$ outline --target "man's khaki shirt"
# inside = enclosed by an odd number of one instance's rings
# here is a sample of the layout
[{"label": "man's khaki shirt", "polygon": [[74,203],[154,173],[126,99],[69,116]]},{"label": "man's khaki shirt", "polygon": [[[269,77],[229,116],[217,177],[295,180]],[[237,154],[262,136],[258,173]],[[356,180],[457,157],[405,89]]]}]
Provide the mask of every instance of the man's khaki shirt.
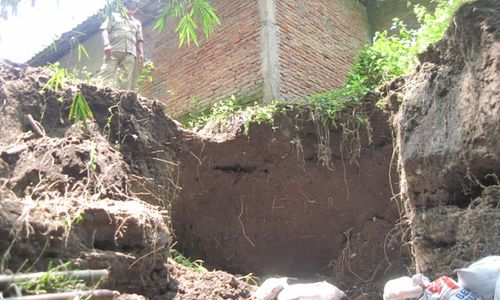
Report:
[{"label": "man's khaki shirt", "polygon": [[120,52],[129,53],[137,57],[137,41],[143,41],[142,25],[139,20],[138,20],[133,17],[129,17],[120,13],[114,13],[101,25],[100,29],[103,30],[107,29],[109,34],[109,41],[112,48],[112,52]]}]

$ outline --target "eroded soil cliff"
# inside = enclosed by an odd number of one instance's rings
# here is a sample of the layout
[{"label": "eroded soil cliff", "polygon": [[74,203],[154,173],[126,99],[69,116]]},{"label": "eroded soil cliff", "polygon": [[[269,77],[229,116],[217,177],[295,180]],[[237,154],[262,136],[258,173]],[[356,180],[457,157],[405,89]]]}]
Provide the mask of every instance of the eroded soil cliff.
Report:
[{"label": "eroded soil cliff", "polygon": [[483,0],[463,6],[458,12],[444,39],[421,56],[422,63],[417,72],[408,78],[403,103],[397,118],[397,137],[401,168],[401,186],[411,224],[413,246],[417,270],[430,275],[452,274],[454,269],[462,267],[485,255],[498,254],[500,235],[500,212],[499,208],[500,184],[500,30],[500,2],[493,0]]}]

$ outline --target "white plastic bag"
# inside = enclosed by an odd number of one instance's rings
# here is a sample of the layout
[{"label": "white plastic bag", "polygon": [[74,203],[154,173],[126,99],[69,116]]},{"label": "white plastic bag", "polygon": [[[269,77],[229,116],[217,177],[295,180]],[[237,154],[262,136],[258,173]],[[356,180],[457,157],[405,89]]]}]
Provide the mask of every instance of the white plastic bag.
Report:
[{"label": "white plastic bag", "polygon": [[288,286],[287,277],[280,278],[270,278],[264,281],[260,287],[255,291],[254,295],[257,300],[274,300],[279,293],[286,287]]},{"label": "white plastic bag", "polygon": [[323,281],[324,282],[320,282],[305,284],[293,284],[286,287],[279,293],[277,299],[280,300],[339,300],[345,297],[347,295],[335,286],[327,282]]},{"label": "white plastic bag", "polygon": [[459,286],[457,282],[450,278],[446,276],[442,276],[428,285],[427,285],[423,296],[418,300],[480,300],[475,294],[468,290],[464,288]]},{"label": "white plastic bag", "polygon": [[418,284],[421,279],[422,275],[418,276],[420,277],[415,276],[412,278],[405,276],[396,279],[390,280],[385,284],[384,288],[383,299],[386,300],[401,300],[413,298],[418,298],[423,293],[424,289]]},{"label": "white plastic bag", "polygon": [[469,267],[456,270],[458,279],[458,284],[478,295],[481,299],[488,300],[494,299],[495,289],[497,279],[500,275],[500,256],[488,256],[477,261],[470,265]]},{"label": "white plastic bag", "polygon": [[498,276],[496,283],[495,293],[494,300],[500,300],[500,276]]}]

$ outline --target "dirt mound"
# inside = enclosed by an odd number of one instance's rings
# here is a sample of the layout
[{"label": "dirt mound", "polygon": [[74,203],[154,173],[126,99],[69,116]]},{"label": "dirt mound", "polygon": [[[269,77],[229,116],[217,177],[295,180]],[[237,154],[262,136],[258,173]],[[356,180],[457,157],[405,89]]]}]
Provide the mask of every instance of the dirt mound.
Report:
[{"label": "dirt mound", "polygon": [[500,212],[498,204],[498,191],[500,171],[500,105],[500,30],[500,2],[493,0],[481,0],[461,7],[444,39],[421,56],[422,64],[417,73],[407,80],[407,86],[397,125],[397,136],[400,154],[402,191],[405,198],[409,200],[407,209],[411,218],[412,234],[417,270],[431,275],[436,274],[451,273],[454,268],[461,267],[482,256],[490,254],[498,254],[500,235]]},{"label": "dirt mound", "polygon": [[[4,128],[0,133],[1,152],[0,171],[0,249],[2,255],[2,272],[46,270],[50,262],[71,262],[73,266],[83,269],[111,269],[110,277],[103,287],[150,296],[165,295],[165,299],[174,299],[184,279],[170,279],[167,261],[171,242],[169,216],[165,210],[175,190],[171,174],[177,164],[173,159],[173,149],[182,149],[182,142],[177,143],[183,133],[174,122],[166,117],[161,106],[156,102],[138,98],[135,93],[122,92],[82,85],[78,87],[94,112],[95,122],[89,122],[88,127],[75,126],[67,119],[70,102],[76,90],[71,84],[61,92],[40,91],[51,75],[42,70],[0,63],[0,76],[2,83],[0,90],[0,120]],[[226,287],[225,292],[249,293],[251,288],[240,283],[237,287]]]},{"label": "dirt mound", "polygon": [[225,272],[220,271],[202,272],[193,271],[193,269],[187,267],[179,264],[172,260],[169,260],[170,270],[172,277],[170,285],[173,291],[159,297],[155,297],[154,300],[169,299],[177,299],[181,300],[202,299],[210,300],[223,299],[251,299],[251,293],[255,288],[236,277]]}]

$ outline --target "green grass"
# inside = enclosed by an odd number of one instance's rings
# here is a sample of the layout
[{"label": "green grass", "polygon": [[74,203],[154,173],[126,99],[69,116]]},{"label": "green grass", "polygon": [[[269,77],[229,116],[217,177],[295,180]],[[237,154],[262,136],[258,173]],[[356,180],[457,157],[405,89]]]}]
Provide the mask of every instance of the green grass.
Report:
[{"label": "green grass", "polygon": [[178,251],[172,248],[170,253],[173,260],[179,264],[188,267],[192,269],[198,273],[210,273],[203,265],[203,261],[199,260],[192,260],[186,257]]},{"label": "green grass", "polygon": [[30,294],[57,293],[71,290],[75,290],[77,285],[83,283],[83,280],[71,278],[71,273],[64,275],[57,275],[53,272],[62,271],[67,271],[71,264],[67,262],[57,266],[53,266],[50,262],[45,274],[38,278],[23,282],[13,283],[20,288],[23,295]]}]

